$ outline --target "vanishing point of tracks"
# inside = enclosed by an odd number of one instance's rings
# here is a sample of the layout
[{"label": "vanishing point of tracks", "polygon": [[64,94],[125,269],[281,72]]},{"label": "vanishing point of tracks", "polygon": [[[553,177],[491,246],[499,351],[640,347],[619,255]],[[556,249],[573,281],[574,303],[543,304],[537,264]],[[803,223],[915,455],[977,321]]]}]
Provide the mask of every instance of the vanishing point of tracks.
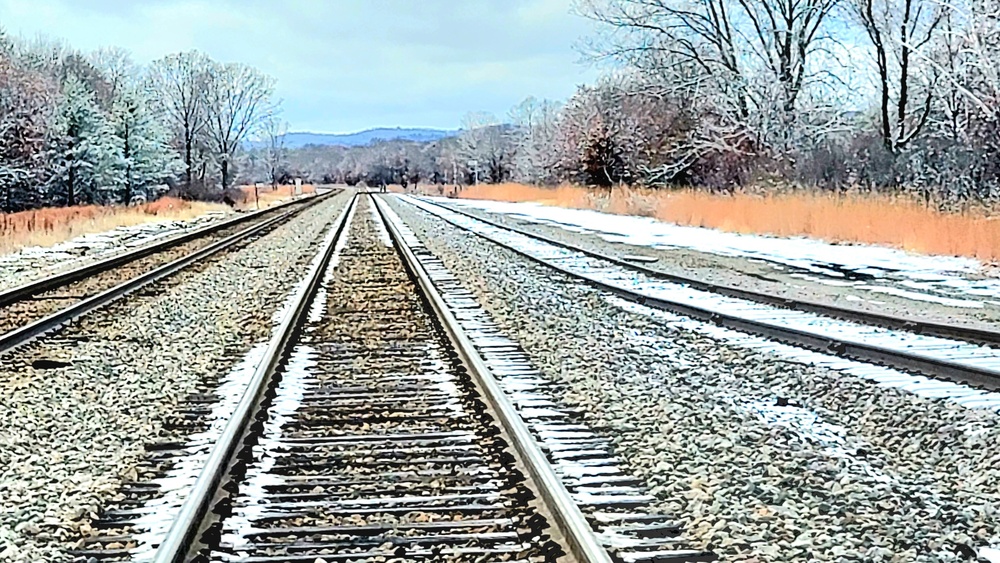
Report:
[{"label": "vanishing point of tracks", "polygon": [[323,195],[295,201],[261,211],[249,213],[190,232],[132,250],[79,268],[0,292],[0,353],[10,350],[138,288],[167,277],[214,254],[263,234],[327,196]]},{"label": "vanishing point of tracks", "polygon": [[[539,379],[518,346],[502,338],[467,293],[421,245],[383,202],[358,194],[334,224],[302,283],[288,300],[276,332],[242,379],[235,405],[218,426],[206,420],[219,406],[218,396],[190,395],[166,441],[150,445],[137,480],[124,486],[119,499],[92,524],[94,532],[72,552],[81,561],[239,561],[259,563],[357,561],[566,561],[676,562],[712,560],[712,554],[688,548],[681,528],[666,515],[650,511],[644,485],[619,472],[607,443],[554,401],[523,418],[496,380],[523,377],[522,386]],[[954,352],[955,345],[981,348],[967,341],[936,349],[934,340],[918,340],[909,360],[905,351],[891,350],[896,329],[882,329],[885,343],[852,343],[776,323],[804,322],[797,315],[686,293],[683,287],[663,286],[635,277],[637,270],[488,224],[416,201],[423,209],[558,270],[627,299],[784,340],[855,358],[875,347],[893,352],[873,359],[896,367],[912,367],[905,361],[919,361],[923,372],[940,363],[974,375],[976,366]],[[977,368],[988,375],[993,366]]]},{"label": "vanishing point of tracks", "polygon": [[142,479],[123,488],[123,498],[92,524],[96,532],[71,553],[81,561],[235,561],[263,563],[337,561],[484,561],[676,562],[712,560],[712,554],[686,549],[670,516],[646,512],[639,504],[649,501],[617,471],[600,441],[553,409],[547,428],[565,437],[559,451],[579,469],[578,489],[604,490],[585,512],[570,493],[484,361],[486,349],[512,373],[527,374],[511,346],[488,336],[475,347],[466,330],[469,322],[486,331],[473,306],[451,312],[466,296],[408,242],[398,218],[375,198],[359,193],[336,221],[299,288],[289,299],[277,329],[239,392],[240,400],[211,439],[210,452],[193,472],[198,476],[171,501],[164,500],[164,486],[178,476],[170,471],[183,465],[208,427],[198,419],[214,409],[205,396],[191,396],[184,417],[192,442],[181,438],[150,446]]}]

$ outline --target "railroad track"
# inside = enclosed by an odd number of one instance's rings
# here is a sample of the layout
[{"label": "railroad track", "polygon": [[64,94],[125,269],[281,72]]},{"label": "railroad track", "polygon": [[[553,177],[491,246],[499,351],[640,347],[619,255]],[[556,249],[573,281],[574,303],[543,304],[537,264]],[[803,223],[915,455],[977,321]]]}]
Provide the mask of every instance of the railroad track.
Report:
[{"label": "railroad track", "polygon": [[8,351],[141,287],[165,278],[209,256],[260,235],[336,192],[298,200],[260,211],[246,214],[187,233],[128,251],[97,262],[0,292],[0,353]]},{"label": "railroad track", "polygon": [[547,414],[535,411],[527,425],[494,376],[508,379],[529,376],[527,360],[513,342],[502,341],[481,310],[388,209],[359,194],[339,219],[293,297],[268,347],[248,362],[247,387],[222,428],[209,436],[212,451],[199,461],[198,478],[164,501],[163,489],[205,434],[206,423],[197,421],[214,408],[203,395],[192,397],[181,416],[192,437],[152,445],[140,480],[126,485],[120,500],[92,524],[96,532],[71,553],[80,560],[297,562],[336,561],[484,561],[677,562],[710,560],[711,554],[684,548],[680,527],[667,515],[650,513],[642,486],[620,472],[607,445],[553,402]]},{"label": "railroad track", "polygon": [[717,294],[793,310],[814,313],[835,318],[927,335],[1000,346],[1000,332],[977,328],[858,310],[823,302],[804,299],[792,299],[746,289],[736,286],[710,282],[653,269],[638,263],[595,251],[523,229],[484,218],[460,209],[424,199],[423,203],[485,224],[497,229],[505,230],[538,240],[542,242],[637,271],[651,277],[687,286],[692,288]]},{"label": "railroad track", "polygon": [[[741,290],[738,297],[731,294],[731,288],[680,278],[477,217],[433,202],[408,196],[399,196],[402,200],[448,223],[568,276],[632,302],[680,314],[721,326],[815,351],[873,364],[981,386],[993,390],[1000,388],[1000,347],[992,345],[1000,340],[1000,335],[986,331],[823,306],[808,302],[763,297]],[[976,407],[977,397],[967,397],[964,403]],[[982,399],[993,407],[996,398]]]}]

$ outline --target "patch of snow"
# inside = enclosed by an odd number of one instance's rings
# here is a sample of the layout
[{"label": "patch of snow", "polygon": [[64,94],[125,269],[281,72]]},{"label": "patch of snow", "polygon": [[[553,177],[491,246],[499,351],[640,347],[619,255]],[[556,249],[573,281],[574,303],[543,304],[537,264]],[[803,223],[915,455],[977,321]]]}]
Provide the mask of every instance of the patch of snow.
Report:
[{"label": "patch of snow", "polygon": [[859,285],[858,289],[864,289],[875,292],[887,294],[914,300],[938,303],[947,306],[965,308],[983,308],[983,303],[979,301],[974,301],[942,297],[921,292],[908,291],[900,288],[879,286]]},{"label": "patch of snow", "polygon": [[979,558],[984,559],[991,563],[1000,563],[1000,549],[996,548],[988,547],[983,547],[979,549],[978,554]]},{"label": "patch of snow", "polygon": [[[797,272],[802,278],[834,285],[853,285],[862,289],[959,307],[981,307],[983,303],[954,298],[964,296],[991,297],[1000,300],[1000,279],[973,280],[969,277],[982,272],[983,264],[973,258],[922,255],[882,246],[868,245],[840,245],[803,237],[788,238],[732,233],[707,228],[682,226],[645,217],[617,215],[588,210],[569,209],[533,203],[514,203],[480,200],[467,200],[427,197],[423,199],[460,208],[476,209],[509,216],[528,222],[560,228],[572,232],[596,235],[609,242],[656,248],[680,248],[724,256],[763,261],[779,269]],[[911,291],[885,291],[884,287],[905,284]]]},{"label": "patch of snow", "polygon": [[603,296],[606,302],[626,311],[656,319],[668,326],[701,333],[737,346],[773,353],[785,359],[838,371],[869,380],[881,386],[895,388],[912,393],[923,398],[949,400],[970,409],[981,408],[1000,412],[1000,393],[977,389],[961,383],[935,379],[921,375],[905,373],[891,368],[856,361],[780,343],[739,331],[707,323],[672,313],[631,302],[616,296]]}]

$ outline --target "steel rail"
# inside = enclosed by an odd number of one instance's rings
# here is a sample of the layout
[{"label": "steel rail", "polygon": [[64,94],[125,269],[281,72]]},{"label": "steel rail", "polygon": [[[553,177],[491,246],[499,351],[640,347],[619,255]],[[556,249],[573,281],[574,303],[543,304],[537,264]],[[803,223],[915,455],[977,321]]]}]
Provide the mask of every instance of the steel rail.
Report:
[{"label": "steel rail", "polygon": [[203,248],[122,283],[107,290],[75,303],[48,316],[0,335],[0,355],[28,342],[45,333],[120,298],[137,289],[171,276],[196,263],[237,244],[280,223],[321,200],[325,195],[318,198],[311,198],[305,207],[296,207],[267,220],[252,226]]},{"label": "steel rail", "polygon": [[[863,362],[883,365],[906,371],[913,371],[927,375],[976,384],[992,390],[1000,389],[1000,371],[913,354],[876,345],[836,339],[789,327],[781,327],[705,308],[665,299],[648,296],[607,283],[549,262],[486,234],[479,232],[438,215],[438,219],[571,278],[579,280],[593,287],[616,295],[626,300],[658,309],[665,310],[724,327],[823,353],[831,354]],[[526,233],[519,233],[534,239],[546,241],[540,237]],[[504,230],[518,231],[501,226]],[[625,265],[634,269],[632,264]]]},{"label": "steel rail", "polygon": [[525,236],[643,273],[651,277],[689,286],[695,289],[783,308],[818,314],[860,323],[921,334],[988,344],[1000,345],[1000,331],[995,331],[873,312],[868,312],[806,299],[781,297],[725,284],[715,283],[661,271],[523,229],[481,217],[469,212],[422,198],[422,203],[441,208],[482,222],[494,227]]},{"label": "steel rail", "polygon": [[338,192],[334,191],[329,193],[280,203],[269,208],[244,214],[185,233],[178,235],[88,264],[72,270],[34,281],[0,292],[0,307],[5,307],[28,298],[113,269],[128,263],[220,231],[252,220],[285,207],[301,204],[308,205],[311,200],[326,197]]},{"label": "steel rail", "polygon": [[339,216],[329,237],[317,254],[318,258],[303,279],[307,280],[292,297],[292,305],[284,314],[247,386],[246,390],[215,444],[203,468],[166,536],[157,549],[153,563],[178,563],[186,560],[198,544],[197,536],[206,523],[209,511],[215,503],[221,486],[237,454],[245,445],[253,421],[262,407],[262,399],[283,359],[293,343],[319,287],[321,286],[324,273],[333,255],[357,200],[356,194]]},{"label": "steel rail", "polygon": [[508,434],[538,489],[573,555],[582,563],[612,563],[607,551],[597,540],[589,524],[553,469],[528,428],[478,352],[448,307],[419,260],[403,239],[398,227],[383,208],[385,203],[380,196],[372,196],[379,214],[412,276],[418,284],[458,354]]}]

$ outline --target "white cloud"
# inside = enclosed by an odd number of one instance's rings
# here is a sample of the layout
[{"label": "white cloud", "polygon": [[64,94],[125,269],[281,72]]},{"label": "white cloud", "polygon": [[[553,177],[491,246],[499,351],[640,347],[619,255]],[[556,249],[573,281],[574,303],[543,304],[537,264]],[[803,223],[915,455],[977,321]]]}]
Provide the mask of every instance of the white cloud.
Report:
[{"label": "white cloud", "polygon": [[593,79],[593,71],[578,65],[573,43],[588,31],[589,23],[569,14],[569,0],[337,0],[292,0],[281,2],[262,0],[157,0],[138,2],[107,0],[0,0],[0,23],[10,31],[31,36],[39,33],[64,40],[83,51],[114,44],[131,50],[140,63],[174,52],[196,48],[221,61],[241,61],[255,66],[278,79],[278,94],[285,102],[286,116],[294,128],[321,131],[346,131],[381,125],[412,125],[455,127],[467,110],[487,110],[501,115],[525,96],[565,98],[577,84]]}]

